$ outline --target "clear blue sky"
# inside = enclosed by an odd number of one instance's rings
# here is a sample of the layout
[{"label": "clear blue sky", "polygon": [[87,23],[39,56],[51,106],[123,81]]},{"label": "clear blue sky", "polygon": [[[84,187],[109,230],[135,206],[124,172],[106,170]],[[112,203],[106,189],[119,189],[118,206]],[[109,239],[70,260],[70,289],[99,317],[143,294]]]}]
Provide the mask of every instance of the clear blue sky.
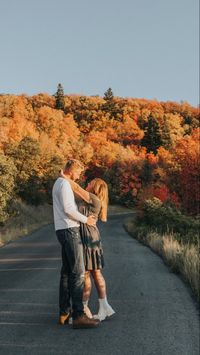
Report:
[{"label": "clear blue sky", "polygon": [[30,95],[41,92],[54,94],[60,81],[64,87],[65,94],[75,93],[89,95],[102,95],[110,86],[116,96],[178,101],[185,100],[196,106],[199,100],[198,84],[198,25],[198,0],[0,0],[0,32],[1,36],[0,73],[0,93],[26,93]]}]

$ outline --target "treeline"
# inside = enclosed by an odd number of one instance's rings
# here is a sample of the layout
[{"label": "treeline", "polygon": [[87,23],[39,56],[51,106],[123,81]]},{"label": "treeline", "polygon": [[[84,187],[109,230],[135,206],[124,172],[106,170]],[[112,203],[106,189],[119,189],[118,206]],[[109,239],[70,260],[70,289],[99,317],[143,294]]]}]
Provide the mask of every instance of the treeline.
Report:
[{"label": "treeline", "polygon": [[124,98],[115,97],[111,89],[107,90],[103,97],[97,96],[64,95],[63,87],[59,84],[56,94],[51,96],[43,93],[34,96],[20,95],[0,95],[0,167],[1,171],[0,192],[0,222],[5,223],[10,214],[17,213],[13,207],[12,201],[19,197],[30,204],[40,204],[47,201],[51,202],[51,188],[60,168],[69,157],[80,159],[87,167],[85,175],[85,180],[98,176],[104,178],[109,184],[111,202],[119,202],[130,206],[143,204],[146,199],[157,197],[163,202],[172,204],[186,214],[198,215],[198,202],[199,181],[198,177],[199,161],[198,153],[199,147],[199,109],[191,106],[186,102],[180,104],[175,102],[161,102],[144,99]]}]

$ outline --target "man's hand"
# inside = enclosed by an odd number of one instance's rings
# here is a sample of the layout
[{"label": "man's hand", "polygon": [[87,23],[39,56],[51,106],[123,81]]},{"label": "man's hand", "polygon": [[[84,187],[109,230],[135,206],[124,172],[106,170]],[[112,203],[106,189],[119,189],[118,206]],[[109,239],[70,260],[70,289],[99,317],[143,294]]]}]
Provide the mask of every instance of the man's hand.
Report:
[{"label": "man's hand", "polygon": [[95,217],[92,215],[91,215],[87,218],[87,222],[86,223],[91,226],[96,226],[96,221],[97,221]]}]

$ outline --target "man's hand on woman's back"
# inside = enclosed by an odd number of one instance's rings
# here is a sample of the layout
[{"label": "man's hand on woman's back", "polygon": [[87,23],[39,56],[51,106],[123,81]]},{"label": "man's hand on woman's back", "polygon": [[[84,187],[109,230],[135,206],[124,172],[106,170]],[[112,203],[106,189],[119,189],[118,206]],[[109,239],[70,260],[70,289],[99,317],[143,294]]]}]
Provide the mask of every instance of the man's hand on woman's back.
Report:
[{"label": "man's hand on woman's back", "polygon": [[91,216],[88,216],[87,221],[86,223],[91,226],[96,226],[96,221],[97,221],[95,217],[93,215],[89,215]]}]

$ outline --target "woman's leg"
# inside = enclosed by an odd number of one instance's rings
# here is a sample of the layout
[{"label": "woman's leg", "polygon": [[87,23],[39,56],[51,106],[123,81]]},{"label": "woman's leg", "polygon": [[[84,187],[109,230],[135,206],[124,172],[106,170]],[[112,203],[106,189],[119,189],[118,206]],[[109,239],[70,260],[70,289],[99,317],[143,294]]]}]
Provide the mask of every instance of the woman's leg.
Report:
[{"label": "woman's leg", "polygon": [[96,318],[100,320],[101,321],[110,316],[114,314],[115,312],[109,304],[107,300],[106,291],[106,283],[104,278],[101,272],[101,270],[97,269],[99,270],[95,270],[91,271],[95,284],[98,293],[99,301],[99,309],[98,314],[93,317]]},{"label": "woman's leg", "polygon": [[88,306],[88,302],[90,297],[91,292],[92,284],[91,284],[90,271],[86,271],[85,273],[84,284],[83,298],[84,312],[88,317],[88,318],[92,318],[92,314]]},{"label": "woman's leg", "polygon": [[91,292],[92,284],[91,285],[90,271],[86,271],[85,273],[84,284],[83,299],[83,302],[85,302],[89,300]]},{"label": "woman's leg", "polygon": [[98,270],[93,270],[91,271],[94,281],[98,294],[98,298],[101,299],[105,298],[106,294],[106,285],[105,280],[102,274],[100,269],[96,269]]}]

